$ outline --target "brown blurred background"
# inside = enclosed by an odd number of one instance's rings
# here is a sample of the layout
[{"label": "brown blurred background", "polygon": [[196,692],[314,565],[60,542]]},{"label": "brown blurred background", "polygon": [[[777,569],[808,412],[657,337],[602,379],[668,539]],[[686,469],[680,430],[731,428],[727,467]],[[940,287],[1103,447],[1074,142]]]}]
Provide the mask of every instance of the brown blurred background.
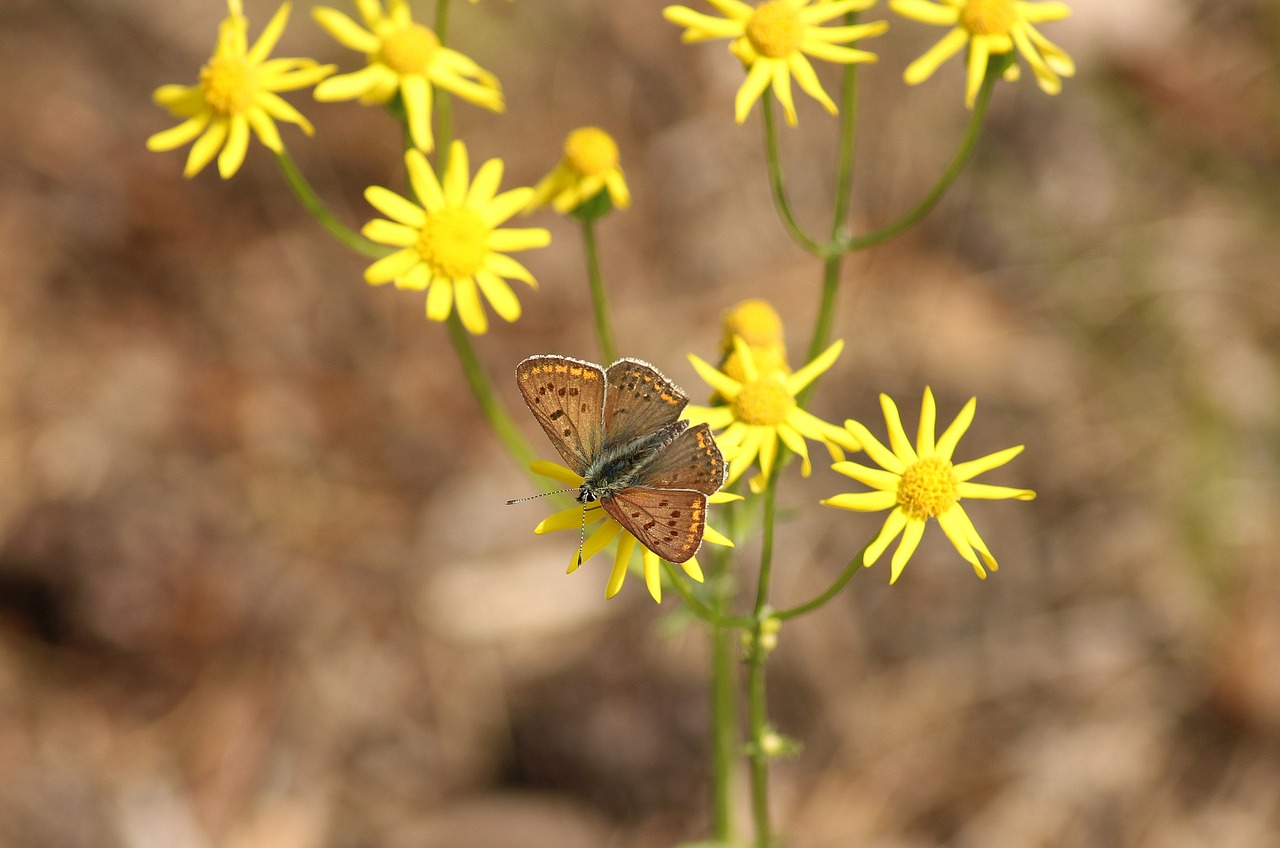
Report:
[{"label": "brown blurred background", "polygon": [[[214,0],[4,0],[0,13],[0,784],[0,845],[25,848],[662,847],[707,836],[705,642],[672,595],[655,607],[637,576],[607,603],[605,557],[566,577],[573,538],[530,536],[545,504],[503,505],[532,487],[484,428],[442,328],[423,319],[422,296],[362,284],[363,261],[331,241],[294,203],[268,153],[256,142],[236,179],[180,177],[185,153],[148,154],[144,138],[174,122],[148,99],[156,85],[193,82],[226,8]],[[833,605],[786,628],[770,675],[774,722],[807,748],[774,768],[776,819],[794,846],[1202,846],[1250,848],[1280,844],[1280,415],[1280,76],[1280,7],[1272,0],[1073,0],[1073,18],[1042,30],[1074,55],[1081,74],[1048,98],[1029,79],[999,86],[979,154],[942,205],[908,236],[849,260],[837,327],[846,352],[815,395],[815,411],[833,421],[855,416],[883,434],[877,393],[894,395],[913,429],[924,384],[934,387],[945,424],[971,394],[981,399],[961,460],[1025,441],[1026,453],[987,480],[1038,489],[1037,502],[977,502],[969,512],[1005,567],[981,583],[933,527],[898,585],[887,587],[887,561],[860,575]],[[474,159],[506,158],[506,185],[531,184],[553,165],[567,130],[596,123],[618,136],[636,203],[599,231],[621,345],[702,396],[686,353],[715,357],[720,311],[746,297],[772,298],[788,323],[793,362],[801,356],[815,308],[819,269],[781,233],[764,182],[758,107],[743,128],[731,121],[740,70],[720,43],[685,48],[654,2],[483,0],[453,7],[453,43],[503,79],[510,110],[500,117],[459,103],[454,114]],[[908,90],[900,71],[943,31],[897,18],[863,74],[855,222],[864,231],[907,210],[945,166],[964,127],[961,62]],[[522,255],[542,283],[519,321],[476,341],[483,361],[530,441],[551,455],[509,377],[519,358],[544,351],[597,359],[576,227],[543,214],[553,246]],[[398,132],[382,111],[289,96],[318,126],[314,139],[285,126],[285,142],[336,213],[354,227],[371,217],[363,187],[398,184]],[[817,499],[856,487],[820,463],[809,480],[787,477],[775,599],[783,606],[825,586],[882,518],[817,508]],[[826,228],[835,122],[802,97],[800,127],[783,133],[788,179],[802,221]],[[301,1],[277,53],[359,65],[312,22]],[[245,0],[254,37],[276,8],[270,0]],[[742,540],[744,580],[758,545]]]}]

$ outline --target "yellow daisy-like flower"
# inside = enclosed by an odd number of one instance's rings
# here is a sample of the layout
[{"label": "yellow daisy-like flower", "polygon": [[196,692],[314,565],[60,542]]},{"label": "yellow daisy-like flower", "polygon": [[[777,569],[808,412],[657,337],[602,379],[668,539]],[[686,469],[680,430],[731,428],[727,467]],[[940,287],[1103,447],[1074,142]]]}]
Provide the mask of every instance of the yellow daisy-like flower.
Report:
[{"label": "yellow daisy-like flower", "polygon": [[791,89],[791,79],[832,114],[837,114],[837,107],[822,87],[808,56],[843,64],[877,61],[876,54],[844,46],[853,41],[883,33],[889,24],[883,21],[859,25],[825,27],[820,25],[849,12],[864,10],[874,5],[875,0],[837,0],[810,5],[811,0],[766,0],[755,6],[736,0],[707,0],[724,18],[707,15],[684,6],[668,6],[662,11],[666,20],[686,28],[681,40],[690,43],[720,38],[731,38],[730,51],[742,61],[749,73],[736,95],[735,118],[739,124],[743,123],[752,106],[770,86],[783,107],[788,124],[795,125],[797,121]]},{"label": "yellow daisy-like flower", "polygon": [[734,379],[693,354],[688,357],[699,375],[727,401],[725,405],[706,407],[689,405],[683,416],[693,423],[707,422],[717,432],[716,440],[723,450],[733,455],[725,485],[733,483],[758,459],[762,473],[749,481],[752,491],[761,492],[772,471],[779,440],[802,459],[802,475],[809,476],[811,466],[805,438],[823,441],[835,462],[845,459],[843,450],[858,451],[859,443],[848,431],[825,422],[802,409],[796,403],[796,394],[833,365],[842,350],[844,342],[838,341],[798,371],[788,374],[776,369],[768,371],[761,370],[751,349],[740,337],[735,337],[735,350],[742,367],[743,379]]},{"label": "yellow daisy-like flower", "polygon": [[464,327],[473,334],[486,333],[488,322],[480,298],[481,292],[499,316],[510,323],[521,316],[520,303],[504,278],[518,279],[536,289],[536,281],[525,267],[504,253],[546,246],[551,240],[547,229],[498,228],[525,205],[533,189],[524,187],[497,194],[503,171],[501,159],[486,160],[468,186],[469,168],[467,150],[461,141],[453,141],[443,181],[438,180],[422,152],[412,148],[404,155],[410,183],[419,202],[412,201],[377,185],[364,191],[367,201],[391,220],[375,219],[366,224],[361,232],[372,241],[402,248],[368,266],[363,277],[372,286],[394,281],[397,287],[427,291],[426,312],[429,320],[446,321],[455,304]]},{"label": "yellow daisy-like flower", "polygon": [[936,407],[932,392],[925,388],[916,446],[912,448],[894,403],[886,394],[880,396],[892,450],[884,446],[862,424],[851,420],[845,424],[880,470],[851,462],[835,463],[833,469],[877,490],[873,492],[840,494],[820,502],[825,505],[858,511],[892,510],[881,531],[865,552],[864,565],[870,567],[897,536],[903,535],[891,561],[891,584],[896,581],[921,540],[927,520],[934,517],[962,557],[970,563],[980,578],[986,578],[985,568],[995,571],[999,566],[959,502],[963,498],[1032,500],[1035,491],[970,482],[977,475],[1007,463],[1025,448],[1020,445],[971,461],[953,465],[952,457],[958,442],[972,422],[977,400],[971,398],[944,433],[935,440]]},{"label": "yellow daisy-like flower", "polygon": [[251,129],[264,146],[277,153],[284,149],[274,120],[288,121],[299,126],[310,136],[314,131],[310,122],[276,93],[313,86],[334,71],[335,67],[304,58],[267,58],[281,36],[290,11],[290,3],[282,4],[251,48],[247,43],[248,20],[244,17],[241,0],[228,0],[229,17],[222,21],[213,55],[201,70],[197,86],[167,85],[156,88],[152,100],[185,121],[176,126],[148,137],[146,144],[151,151],[169,151],[194,140],[183,174],[192,178],[217,155],[219,172],[225,180],[237,173],[246,155]]},{"label": "yellow daisy-like flower", "polygon": [[547,177],[539,182],[527,209],[531,211],[550,203],[555,211],[561,214],[568,214],[606,190],[613,207],[624,209],[630,205],[630,193],[619,165],[619,152],[615,140],[604,130],[594,127],[583,127],[570,132],[564,143],[562,159]]},{"label": "yellow daisy-like flower", "polygon": [[320,6],[313,10],[313,18],[344,46],[367,54],[367,65],[361,71],[331,77],[315,89],[315,98],[322,101],[339,101],[357,99],[366,104],[388,103],[398,91],[403,103],[410,135],[417,148],[429,153],[435,144],[430,126],[434,85],[475,104],[500,113],[505,107],[498,79],[462,53],[443,46],[432,29],[413,21],[407,0],[389,0],[385,12],[381,0],[355,0],[365,27],[335,9]]},{"label": "yellow daisy-like flower", "polygon": [[[890,8],[901,15],[922,22],[953,27],[950,31],[928,51],[909,65],[903,75],[908,84],[915,85],[929,78],[942,63],[968,45],[966,105],[972,109],[992,54],[1005,54],[1015,49],[1029,64],[1041,89],[1052,96],[1061,90],[1061,77],[1074,76],[1075,66],[1070,56],[1039,33],[1032,24],[1065,19],[1071,12],[1063,2],[1028,2],[1024,0],[944,0],[940,3],[923,0],[891,0]],[[1018,66],[1013,63],[1005,73],[1005,79],[1018,79]]]},{"label": "yellow daisy-like flower", "polygon": [[[603,521],[586,539],[580,552],[576,548],[566,573],[573,573],[583,563],[603,550],[615,539],[619,539],[612,571],[606,587],[606,598],[611,598],[619,592],[625,580],[632,554],[638,545],[641,551],[643,571],[646,585],[655,602],[661,602],[661,569],[659,556],[641,544],[597,503],[586,506],[575,506],[556,513],[539,523],[534,529],[535,535],[562,530],[578,530],[583,527],[584,513],[587,527]],[[536,473],[572,487],[582,486],[583,478],[564,466],[549,461],[536,461],[529,467]],[[733,542],[707,524],[704,529],[703,540],[712,544],[733,547]],[[704,582],[704,575],[695,556],[680,565],[687,575],[697,582]],[[737,494],[718,492],[708,497],[709,503],[718,504],[741,499]]]}]

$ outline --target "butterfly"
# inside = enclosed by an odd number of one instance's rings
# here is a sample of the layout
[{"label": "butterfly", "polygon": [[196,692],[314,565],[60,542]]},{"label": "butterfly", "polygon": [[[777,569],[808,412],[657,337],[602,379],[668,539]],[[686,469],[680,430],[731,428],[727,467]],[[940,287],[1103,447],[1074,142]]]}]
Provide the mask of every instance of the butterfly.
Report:
[{"label": "butterfly", "polygon": [[600,365],[559,355],[539,355],[527,358],[516,367],[517,383],[524,400],[569,468],[583,478],[576,499],[585,506],[598,502],[613,519],[659,557],[673,563],[684,563],[697,553],[705,530],[707,497],[721,489],[728,469],[706,423],[691,427],[678,417],[689,400],[685,393],[650,364],[636,359],[622,358],[605,369]]}]

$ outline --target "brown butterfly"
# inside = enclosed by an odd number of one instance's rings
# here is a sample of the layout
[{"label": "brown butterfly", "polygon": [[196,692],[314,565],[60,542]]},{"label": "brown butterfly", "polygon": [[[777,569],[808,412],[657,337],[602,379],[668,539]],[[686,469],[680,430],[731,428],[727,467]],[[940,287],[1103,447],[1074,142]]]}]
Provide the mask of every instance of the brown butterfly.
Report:
[{"label": "brown butterfly", "polygon": [[689,398],[650,364],[634,359],[620,359],[606,370],[599,365],[559,355],[530,356],[516,367],[517,382],[525,401],[568,466],[584,479],[575,498],[585,506],[597,502],[624,528],[658,556],[672,563],[684,563],[697,553],[705,530],[707,497],[721,489],[728,469],[706,423],[691,427],[678,419]]}]

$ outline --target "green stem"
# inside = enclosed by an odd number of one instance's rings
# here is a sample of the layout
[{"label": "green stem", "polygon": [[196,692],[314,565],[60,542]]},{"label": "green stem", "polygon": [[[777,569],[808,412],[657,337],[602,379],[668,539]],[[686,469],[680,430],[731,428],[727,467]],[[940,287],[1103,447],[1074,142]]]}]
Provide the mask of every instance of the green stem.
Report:
[{"label": "green stem", "polygon": [[843,589],[853,576],[863,568],[865,554],[871,543],[869,542],[848,564],[832,584],[823,592],[807,602],[773,613],[773,617],[783,620],[805,614],[824,605]]},{"label": "green stem", "polygon": [[752,646],[748,656],[747,677],[748,717],[751,743],[750,750],[751,806],[756,838],[756,848],[772,848],[773,838],[769,808],[768,780],[769,776],[769,758],[764,744],[768,728],[765,676],[768,652],[763,645],[763,624],[768,615],[768,598],[772,566],[776,492],[778,476],[776,470],[767,482],[764,494],[761,562],[753,611]]},{"label": "green stem", "polygon": [[[433,85],[433,108],[436,125],[434,132],[437,155],[437,173],[443,175],[448,162],[449,150],[453,137],[451,98],[449,93],[438,87]],[[435,33],[442,47],[447,44],[450,0],[438,0],[436,8],[435,25]]]},{"label": "green stem", "polygon": [[[844,66],[841,91],[839,147],[836,180],[836,193],[831,234],[831,239],[834,244],[840,239],[846,226],[852,199],[852,176],[855,147],[857,110],[857,63],[849,63]],[[857,25],[858,12],[850,12],[845,14],[844,25],[849,26]]]},{"label": "green stem", "polygon": [[600,268],[599,257],[595,236],[594,219],[582,219],[582,226],[584,250],[595,318],[597,333],[605,365],[617,361],[617,348],[610,322],[602,273]]},{"label": "green stem", "polygon": [[948,166],[932,189],[917,206],[893,223],[863,235],[846,237],[838,242],[838,249],[843,252],[861,250],[888,241],[913,226],[934,208],[969,161],[975,148],[989,104],[994,83],[999,77],[993,67],[989,68],[979,93],[972,115],[959,149]]},{"label": "green stem", "polygon": [[[844,258],[843,254],[837,254],[824,260],[821,300],[815,320],[814,328],[805,362],[810,362],[823,352],[829,344],[836,311],[836,301],[841,280],[841,272]],[[797,394],[797,404],[803,407],[821,377],[815,379]]]},{"label": "green stem", "polygon": [[[835,179],[836,191],[831,231],[831,244],[839,244],[845,233],[852,197],[852,179],[857,123],[857,64],[846,64],[843,71],[840,110],[841,120],[839,137],[837,170]],[[812,361],[828,346],[835,315],[835,305],[839,287],[843,254],[837,251],[828,255],[824,261],[822,295],[809,346],[806,361]],[[858,14],[851,11],[845,15],[844,24],[850,26],[857,24]],[[800,393],[797,399],[802,406],[815,386],[811,384]]]},{"label": "green stem", "polygon": [[[527,470],[537,457],[525,441],[495,392],[476,355],[471,343],[471,339],[454,310],[446,322],[451,340],[456,351],[469,386],[490,425],[515,461],[523,468]],[[535,481],[542,483],[535,477]]]},{"label": "green stem", "polygon": [[288,184],[303,207],[336,239],[355,252],[370,258],[380,258],[389,254],[391,249],[368,240],[339,221],[332,215],[294,163],[287,151],[283,149],[274,155]]},{"label": "green stem", "polygon": [[[716,624],[712,628],[712,675],[711,684],[712,736],[711,741],[713,838],[726,846],[735,842],[736,834],[732,804],[735,771],[741,751],[741,741],[738,684],[738,637],[737,628]],[[712,553],[709,572],[711,607],[719,615],[723,617],[731,601],[735,586],[733,578],[733,549],[717,547]],[[728,538],[738,538],[740,511],[738,502],[729,502],[722,511]]]},{"label": "green stem", "polygon": [[696,597],[686,583],[680,572],[669,562],[662,560],[662,564],[672,585],[693,614],[697,617],[717,627],[728,628],[746,628],[752,626],[752,619],[745,617],[724,616],[704,603]]},{"label": "green stem", "polygon": [[824,258],[830,254],[829,247],[811,238],[798,224],[786,196],[778,147],[776,119],[772,99],[767,92],[761,99],[766,141],[766,157],[770,186],[775,206],[786,231],[797,244],[813,255]]}]

